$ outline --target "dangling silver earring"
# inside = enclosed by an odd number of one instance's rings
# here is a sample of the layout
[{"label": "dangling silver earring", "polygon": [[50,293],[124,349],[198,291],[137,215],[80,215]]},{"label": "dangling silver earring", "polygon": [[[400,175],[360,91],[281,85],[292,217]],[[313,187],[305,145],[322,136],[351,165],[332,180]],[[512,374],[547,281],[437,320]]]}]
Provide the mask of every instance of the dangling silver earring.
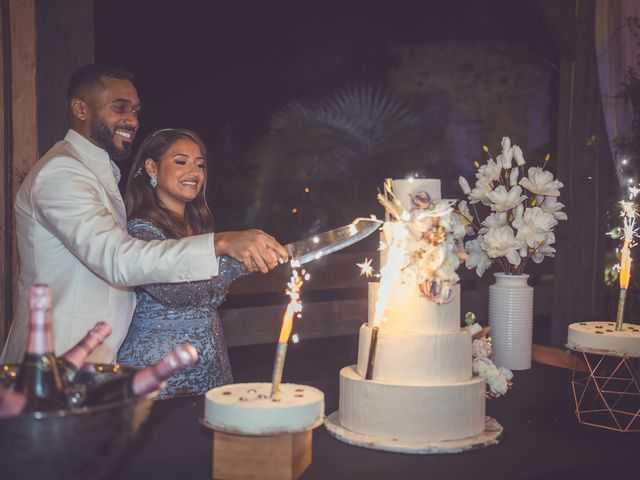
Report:
[{"label": "dangling silver earring", "polygon": [[158,181],[156,176],[154,175],[153,174],[150,178],[150,184],[153,189],[157,189],[156,188],[158,184]]}]

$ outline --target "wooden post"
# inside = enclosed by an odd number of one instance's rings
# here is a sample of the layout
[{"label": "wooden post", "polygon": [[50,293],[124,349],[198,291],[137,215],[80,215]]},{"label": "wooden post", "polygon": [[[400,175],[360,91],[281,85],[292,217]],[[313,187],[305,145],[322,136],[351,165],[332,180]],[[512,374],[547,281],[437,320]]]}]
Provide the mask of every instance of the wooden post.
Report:
[{"label": "wooden post", "polygon": [[0,256],[0,303],[3,318],[0,322],[0,340],[4,343],[13,315],[14,300],[18,269],[18,259],[14,236],[13,200],[18,187],[26,174],[38,157],[36,70],[36,29],[35,0],[0,0],[1,29],[0,36],[2,40],[2,113],[0,129],[2,131],[0,156],[0,166],[2,178],[0,236],[2,243],[2,252]]}]

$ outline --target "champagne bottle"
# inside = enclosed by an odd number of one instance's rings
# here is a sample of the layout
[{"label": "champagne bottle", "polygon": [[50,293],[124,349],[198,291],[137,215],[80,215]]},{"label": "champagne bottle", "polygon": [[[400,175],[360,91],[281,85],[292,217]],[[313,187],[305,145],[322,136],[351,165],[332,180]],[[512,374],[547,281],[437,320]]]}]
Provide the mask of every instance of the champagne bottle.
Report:
[{"label": "champagne bottle", "polygon": [[51,315],[51,291],[48,285],[40,284],[35,284],[30,287],[29,295],[30,321],[29,336],[25,355],[14,384],[14,391],[25,395],[27,402],[24,411],[44,411],[65,408],[67,404],[67,399],[63,379],[59,371],[53,349]]},{"label": "champagne bottle", "polygon": [[144,395],[160,389],[165,380],[178,371],[196,361],[198,356],[196,349],[188,343],[182,343],[157,363],[138,371],[131,375],[123,376],[108,380],[86,390],[84,404],[88,406],[118,401],[135,396]]},{"label": "champagne bottle", "polygon": [[24,394],[0,388],[0,418],[15,416],[21,414],[25,407],[27,400]]},{"label": "champagne bottle", "polygon": [[57,359],[58,367],[63,376],[63,378],[67,384],[73,384],[76,373],[82,366],[89,355],[110,335],[112,330],[110,325],[106,322],[100,321],[73,347]]}]

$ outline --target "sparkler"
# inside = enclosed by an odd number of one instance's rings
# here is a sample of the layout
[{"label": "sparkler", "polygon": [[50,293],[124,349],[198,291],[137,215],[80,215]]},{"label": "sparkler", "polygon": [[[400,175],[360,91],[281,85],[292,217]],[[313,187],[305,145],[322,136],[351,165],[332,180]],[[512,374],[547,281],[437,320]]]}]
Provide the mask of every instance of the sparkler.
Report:
[{"label": "sparkler", "polygon": [[[287,295],[291,298],[284,315],[276,352],[273,370],[271,398],[277,400],[283,372],[288,342],[293,326],[294,315],[302,310],[302,305],[300,301],[300,289],[303,283],[303,277],[308,278],[304,269],[299,276],[297,269],[293,268],[291,277],[286,290]],[[292,260],[292,267],[298,266]]]},{"label": "sparkler", "polygon": [[[616,319],[616,331],[621,331],[623,327],[624,310],[628,285],[629,285],[631,264],[632,260],[630,254],[630,250],[636,244],[635,239],[638,235],[638,231],[635,227],[635,221],[637,213],[637,207],[635,203],[631,201],[620,201],[621,211],[621,217],[623,217],[623,245],[621,249],[620,270],[619,278],[620,282],[620,293]],[[635,189],[629,188],[630,195],[635,196]]]}]

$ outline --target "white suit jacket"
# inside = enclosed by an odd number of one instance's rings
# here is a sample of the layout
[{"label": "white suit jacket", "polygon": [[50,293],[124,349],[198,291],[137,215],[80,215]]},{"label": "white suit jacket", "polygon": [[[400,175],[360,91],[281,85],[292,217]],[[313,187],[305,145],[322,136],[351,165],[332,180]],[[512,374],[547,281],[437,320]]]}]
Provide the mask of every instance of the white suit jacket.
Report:
[{"label": "white suit jacket", "polygon": [[160,282],[180,282],[210,278],[218,273],[218,263],[215,257],[212,234],[195,236],[179,240],[145,242],[128,236],[126,212],[114,173],[120,174],[106,152],[73,130],[69,130],[64,140],[57,143],[36,163],[19,188],[15,202],[17,244],[20,258],[20,270],[16,311],[1,361],[12,363],[21,361],[28,338],[28,288],[34,282],[50,284],[53,296],[53,332],[55,354],[60,355],[78,342],[98,320],[108,321],[113,331],[103,345],[91,355],[90,360],[96,362],[113,362],[129,327],[135,305],[135,296],[130,286]]}]

